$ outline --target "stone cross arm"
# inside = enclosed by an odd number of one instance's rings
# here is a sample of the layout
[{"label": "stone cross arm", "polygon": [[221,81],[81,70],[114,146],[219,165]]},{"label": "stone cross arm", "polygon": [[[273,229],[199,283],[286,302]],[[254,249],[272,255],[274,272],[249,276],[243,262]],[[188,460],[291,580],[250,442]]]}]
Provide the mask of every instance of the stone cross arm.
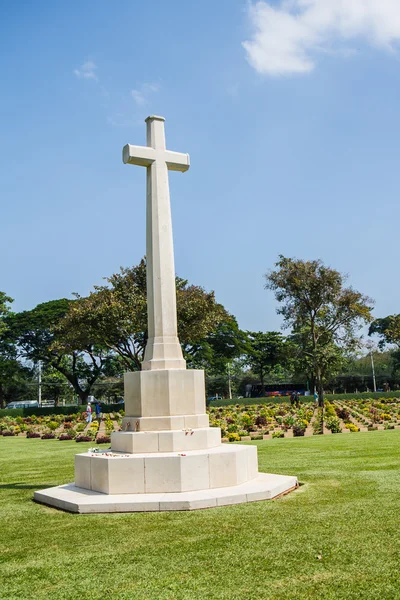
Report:
[{"label": "stone cross arm", "polygon": [[170,151],[165,149],[160,149],[147,146],[138,146],[126,144],[123,149],[123,162],[126,164],[130,164],[148,167],[158,160],[162,160],[166,163],[168,170],[179,171],[184,172],[188,170],[190,166],[190,158],[188,154]]}]

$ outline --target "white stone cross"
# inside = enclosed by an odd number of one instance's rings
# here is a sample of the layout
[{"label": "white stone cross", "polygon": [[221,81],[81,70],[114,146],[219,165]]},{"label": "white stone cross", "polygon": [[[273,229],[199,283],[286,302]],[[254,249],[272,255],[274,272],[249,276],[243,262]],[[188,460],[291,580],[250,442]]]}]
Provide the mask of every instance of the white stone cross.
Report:
[{"label": "white stone cross", "polygon": [[185,369],[186,365],[178,338],[177,331],[176,295],[172,228],[168,174],[168,170],[185,172],[189,169],[190,163],[189,155],[166,150],[164,124],[165,118],[157,116],[150,116],[146,119],[147,127],[147,147],[135,146],[128,144],[123,147],[123,163],[147,167],[146,249],[147,275],[148,336],[142,370],[175,369]]}]

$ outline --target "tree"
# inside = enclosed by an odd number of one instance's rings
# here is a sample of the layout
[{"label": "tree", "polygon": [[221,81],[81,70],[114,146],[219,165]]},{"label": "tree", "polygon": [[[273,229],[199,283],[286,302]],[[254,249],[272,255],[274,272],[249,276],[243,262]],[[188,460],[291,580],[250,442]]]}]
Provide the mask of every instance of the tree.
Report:
[{"label": "tree", "polygon": [[374,320],[370,326],[368,335],[378,335],[380,339],[378,344],[382,348],[393,343],[400,351],[400,314],[396,315],[391,315],[387,317]]},{"label": "tree", "polygon": [[257,375],[260,379],[263,392],[266,377],[269,376],[276,367],[285,363],[287,358],[285,341],[282,335],[278,332],[270,331],[272,332],[247,332],[248,341],[246,351],[246,356],[245,360],[247,364],[251,369],[253,373]]},{"label": "tree", "polygon": [[204,338],[193,344],[186,344],[182,347],[190,368],[206,370],[209,376],[221,376],[226,374],[227,368],[230,363],[242,355],[245,351],[247,343],[247,334],[239,329],[236,319],[227,313],[215,329],[210,331]]},{"label": "tree", "polygon": [[24,399],[32,399],[32,369],[25,365],[23,365],[17,360],[10,356],[5,356],[0,354],[0,408],[4,408],[5,405],[12,401]]},{"label": "tree", "polygon": [[80,331],[71,332],[68,328],[65,318],[74,302],[66,299],[61,299],[40,304],[32,310],[8,316],[7,321],[10,328],[10,333],[18,347],[22,357],[37,364],[40,359],[47,367],[54,369],[63,375],[73,387],[81,402],[85,403],[95,382],[104,372],[110,359],[110,355],[107,349],[97,346]]},{"label": "tree", "polygon": [[360,356],[357,354],[350,356],[347,363],[341,371],[330,383],[331,389],[339,391],[350,392],[356,389],[360,391],[368,391],[372,390],[374,385],[371,358],[372,353],[376,383],[380,388],[383,383],[388,381],[393,378],[394,372],[394,366],[393,353],[389,351],[382,352],[372,346],[366,346],[369,350],[368,354]]},{"label": "tree", "polygon": [[335,270],[324,265],[321,260],[306,261],[287,258],[281,255],[276,265],[276,269],[266,275],[266,288],[272,290],[280,305],[276,311],[283,317],[284,327],[293,327],[292,335],[302,353],[304,366],[315,382],[319,395],[321,405],[323,405],[323,384],[338,367],[345,354],[354,350],[358,343],[357,331],[364,324],[372,321],[371,312],[374,303],[371,299],[350,287],[343,287],[347,278]]},{"label": "tree", "polygon": [[[106,348],[120,357],[126,369],[140,371],[147,339],[146,263],[143,259],[138,266],[130,268],[121,268],[120,272],[106,279],[108,285],[95,287],[88,297],[79,297],[71,306],[62,323],[64,347],[68,347],[70,337],[72,347],[81,339],[81,347],[88,339],[96,346]],[[214,293],[207,292],[199,286],[189,285],[187,281],[176,277],[178,332],[184,352],[189,355],[196,344],[216,329],[223,320],[228,318],[228,314],[222,306],[215,301]]]},{"label": "tree", "polygon": [[[146,265],[143,259],[138,266],[128,269],[123,269],[106,280],[109,285],[99,286],[86,298],[77,296],[74,300],[61,299],[40,304],[32,310],[7,317],[15,341],[22,357],[36,363],[41,360],[47,368],[54,369],[65,377],[78,395],[82,403],[86,401],[95,383],[102,377],[120,376],[123,369],[140,370],[147,339]],[[176,277],[177,295],[178,329],[183,347],[187,352],[196,344],[216,328],[229,315],[222,306],[215,301],[214,293],[205,292],[201,287],[191,285],[185,280]]]},{"label": "tree", "polygon": [[379,348],[382,349],[388,346],[395,346],[395,349],[391,352],[391,356],[393,363],[393,372],[395,373],[400,367],[400,314],[395,315],[391,315],[384,318],[377,319],[372,322],[369,329],[369,336],[375,335],[379,335]]},{"label": "tree", "polygon": [[17,355],[15,345],[10,337],[9,325],[7,319],[11,314],[10,305],[14,300],[8,296],[3,292],[0,291],[0,408],[3,408],[5,404],[13,400],[17,399],[22,395],[27,393],[29,389],[27,385],[30,374],[30,370],[19,363],[17,359]]},{"label": "tree", "polygon": [[5,318],[10,312],[9,304],[13,303],[13,299],[5,294],[4,292],[0,291],[0,337],[4,335],[8,328]]},{"label": "tree", "polygon": [[[63,397],[67,397],[71,389],[67,382],[66,377],[56,369],[49,364],[45,364],[42,373],[41,381],[42,383],[42,390],[41,394],[42,400],[54,401],[54,405],[57,407],[61,398]],[[68,396],[71,396],[70,392]]]},{"label": "tree", "polygon": [[97,400],[104,401],[114,403],[124,398],[124,382],[122,377],[106,377],[96,383],[93,389],[93,393]]},{"label": "tree", "polygon": [[323,402],[323,393],[320,385],[318,385],[315,366],[317,361],[319,366],[323,383],[327,383],[331,381],[333,377],[341,372],[345,367],[349,359],[350,353],[354,348],[353,344],[347,349],[331,340],[326,340],[320,343],[315,350],[313,346],[313,338],[310,334],[310,329],[306,327],[293,332],[289,337],[291,357],[294,370],[294,375],[296,379],[307,379],[309,386],[311,390],[318,389],[321,405]]},{"label": "tree", "polygon": [[183,346],[184,355],[187,361],[188,368],[205,370],[205,376],[207,395],[222,394],[231,397],[232,393],[237,393],[237,386],[243,373],[242,356],[245,352],[247,341],[247,334],[239,329],[236,319],[227,313],[219,325],[202,340],[192,345]]}]

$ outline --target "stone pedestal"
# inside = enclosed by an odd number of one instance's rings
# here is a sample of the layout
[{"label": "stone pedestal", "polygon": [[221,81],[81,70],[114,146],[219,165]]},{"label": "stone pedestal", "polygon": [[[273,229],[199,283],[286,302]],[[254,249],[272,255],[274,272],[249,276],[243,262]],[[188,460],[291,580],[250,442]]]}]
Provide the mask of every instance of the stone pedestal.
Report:
[{"label": "stone pedestal", "polygon": [[199,370],[175,369],[177,370],[160,370],[125,373],[125,412],[127,416],[123,420],[122,429],[130,431],[157,430],[177,430],[191,428],[207,427],[209,422],[208,416],[205,409],[205,395],[204,372]]},{"label": "stone pedestal", "polygon": [[125,405],[126,413],[121,431],[111,434],[111,450],[78,454],[75,458],[75,483],[34,493],[37,501],[75,512],[103,512],[165,510],[186,510],[272,498],[297,487],[296,477],[275,476],[258,473],[257,448],[249,445],[221,444],[220,428],[209,428],[205,406],[204,375],[202,371],[178,369],[127,373],[125,377]]}]

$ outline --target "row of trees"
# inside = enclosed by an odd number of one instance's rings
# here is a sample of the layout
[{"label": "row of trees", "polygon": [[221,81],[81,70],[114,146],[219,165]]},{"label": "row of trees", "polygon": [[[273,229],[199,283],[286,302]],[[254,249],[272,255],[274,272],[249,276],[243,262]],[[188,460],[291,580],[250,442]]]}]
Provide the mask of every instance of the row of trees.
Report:
[{"label": "row of trees", "polygon": [[[229,371],[235,380],[247,381],[257,378],[262,385],[268,380],[308,380],[311,388],[317,388],[322,403],[324,386],[331,377],[342,371],[360,349],[359,331],[362,326],[371,322],[370,333],[380,335],[381,344],[397,344],[400,357],[400,316],[372,321],[373,301],[345,284],[346,278],[337,271],[326,266],[320,261],[301,261],[280,256],[275,268],[266,275],[266,288],[274,292],[287,336],[277,332],[247,332],[240,330],[236,320],[215,298],[213,294],[178,277],[176,281],[179,336],[188,368],[205,368],[209,381],[215,382]],[[12,299],[0,291],[0,406],[14,398],[31,396],[39,364],[43,365],[43,395],[57,401],[62,396],[76,394],[82,403],[93,393],[101,397],[105,389],[114,396],[122,395],[122,377],[124,370],[140,370],[147,338],[146,265],[143,259],[136,267],[121,270],[106,280],[105,285],[95,287],[87,298],[75,295],[73,299],[59,299],[40,304],[31,310],[18,313],[12,312]]]}]

